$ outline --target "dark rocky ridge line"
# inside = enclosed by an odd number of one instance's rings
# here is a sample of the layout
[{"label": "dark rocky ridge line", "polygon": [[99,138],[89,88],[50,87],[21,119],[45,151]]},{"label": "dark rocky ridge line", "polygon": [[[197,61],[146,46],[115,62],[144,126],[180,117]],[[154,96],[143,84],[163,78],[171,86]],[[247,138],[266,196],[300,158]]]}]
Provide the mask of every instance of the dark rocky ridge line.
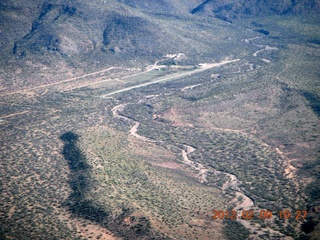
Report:
[{"label": "dark rocky ridge line", "polygon": [[[177,50],[182,47],[179,43],[170,40],[173,36],[164,31],[162,26],[152,22],[140,13],[142,12],[155,12],[170,13],[177,16],[183,14],[211,15],[230,22],[234,19],[244,17],[252,17],[271,14],[279,14],[294,13],[298,14],[313,13],[318,13],[320,8],[320,0],[286,1],[245,1],[241,0],[227,1],[214,1],[210,0],[202,1],[197,0],[191,1],[173,1],[167,0],[147,2],[132,0],[110,0],[106,2],[95,1],[89,4],[78,1],[65,1],[67,2],[39,0],[35,2],[19,3],[12,2],[0,3],[0,10],[5,17],[1,20],[4,27],[4,33],[0,40],[3,47],[1,54],[5,58],[12,56],[21,58],[30,54],[34,57],[39,54],[52,56],[60,61],[70,58],[77,58],[86,54],[102,54],[118,52],[128,56],[132,54],[146,56]],[[23,15],[13,21],[11,14]],[[26,16],[25,11],[33,13]]]},{"label": "dark rocky ridge line", "polygon": [[250,17],[267,15],[274,14],[298,14],[319,13],[320,7],[320,1],[318,0],[285,1],[267,0],[262,1],[252,0],[249,1],[245,0],[207,0],[202,3],[189,12],[193,13],[192,14],[204,12],[214,14],[219,17],[233,18],[246,17]]}]

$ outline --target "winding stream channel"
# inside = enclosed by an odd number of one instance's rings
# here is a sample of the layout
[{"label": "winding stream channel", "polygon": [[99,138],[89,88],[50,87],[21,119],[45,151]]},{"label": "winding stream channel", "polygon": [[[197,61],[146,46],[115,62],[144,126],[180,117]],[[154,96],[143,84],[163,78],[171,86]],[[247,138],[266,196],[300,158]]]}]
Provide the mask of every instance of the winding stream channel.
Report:
[{"label": "winding stream channel", "polygon": [[[181,148],[181,152],[183,163],[188,166],[197,173],[196,176],[199,182],[204,184],[208,182],[207,180],[208,172],[210,172],[216,175],[221,175],[227,177],[227,181],[223,185],[221,189],[225,194],[228,190],[232,190],[235,194],[235,197],[228,203],[232,204],[236,204],[234,209],[238,214],[237,220],[252,231],[259,231],[260,226],[254,226],[250,225],[248,220],[243,220],[241,217],[241,210],[248,210],[254,208],[254,203],[239,187],[241,183],[235,175],[212,168],[208,169],[203,165],[197,162],[192,161],[188,156],[197,150],[195,148],[189,145],[183,145],[183,148]],[[113,117],[122,119],[132,123],[133,121],[133,125],[129,131],[129,134],[134,137],[145,142],[152,143],[163,143],[163,141],[159,141],[151,139],[147,137],[139,135],[137,131],[141,123],[133,120],[120,114],[119,112],[123,111],[127,105],[126,103],[124,104],[119,104],[112,108]]]},{"label": "winding stream channel", "polygon": [[[253,200],[248,196],[245,193],[240,187],[241,183],[236,175],[226,172],[217,170],[217,169],[210,167],[210,169],[198,162],[192,161],[189,157],[192,153],[196,151],[197,149],[189,145],[184,144],[183,147],[177,147],[178,143],[175,147],[181,148],[182,162],[190,168],[195,172],[195,176],[200,183],[204,184],[208,183],[208,172],[217,176],[222,176],[227,179],[224,183],[221,188],[222,192],[225,193],[232,191],[234,194],[234,198],[228,203],[234,205],[233,209],[238,213],[237,221],[251,231],[251,233],[255,232],[255,234],[250,236],[253,239],[259,239],[259,235],[264,233],[261,227],[260,223],[251,224],[250,220],[246,220],[242,219],[241,215],[243,210],[258,209],[255,205]],[[152,143],[160,143],[169,144],[163,141],[151,139],[147,137],[138,134],[137,132],[139,127],[141,123],[133,120],[120,114],[129,103],[122,103],[112,108],[113,117],[125,120],[133,124],[130,130],[129,129],[129,134],[134,137],[145,142]],[[107,94],[102,97],[106,97],[105,98],[111,95],[147,85],[161,81],[156,81],[154,82],[140,85],[124,89]],[[290,237],[284,236],[283,234],[270,228],[264,229],[270,231],[268,232],[278,236],[277,240],[278,239],[293,239]],[[147,95],[146,97],[138,102],[140,103],[149,98]],[[195,85],[191,87],[195,87],[199,85]],[[268,49],[262,49],[265,50],[270,50]],[[211,68],[211,66],[206,68]]]}]

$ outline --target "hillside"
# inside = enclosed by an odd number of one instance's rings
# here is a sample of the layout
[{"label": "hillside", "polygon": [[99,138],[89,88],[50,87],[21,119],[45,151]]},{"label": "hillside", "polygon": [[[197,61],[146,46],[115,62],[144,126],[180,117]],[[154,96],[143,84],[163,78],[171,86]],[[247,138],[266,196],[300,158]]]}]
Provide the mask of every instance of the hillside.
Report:
[{"label": "hillside", "polygon": [[232,21],[232,19],[247,17],[268,16],[278,14],[307,14],[318,13],[320,9],[320,0],[310,0],[292,1],[288,0],[286,1],[266,0],[260,1],[252,0],[246,1],[248,0],[206,0],[191,10],[191,14],[205,14],[212,15],[221,19],[229,21]]},{"label": "hillside", "polygon": [[[40,0],[24,2],[8,1],[0,3],[2,33],[1,38],[1,53],[2,65],[23,64],[29,59],[52,68],[54,64],[72,67],[77,66],[85,67],[100,66],[110,63],[110,59],[121,62],[125,59],[131,59],[138,55],[141,60],[153,61],[155,56],[161,55],[164,51],[173,52],[178,50],[189,51],[193,53],[204,53],[208,50],[202,47],[203,40],[196,38],[193,34],[203,30],[194,25],[190,13],[201,15],[212,15],[221,19],[230,21],[234,18],[264,16],[271,14],[294,13],[304,14],[317,13],[319,9],[319,1],[315,0],[309,1],[213,1],[171,1],[167,0],[146,2],[130,0],[116,1],[117,0],[83,2],[79,1],[57,1]],[[168,27],[165,22],[159,22],[159,17],[155,14],[163,14],[176,18],[189,19],[188,28],[182,31],[176,31],[175,26]],[[191,39],[187,41],[180,41],[186,37]],[[211,38],[210,34],[204,37]],[[48,61],[48,56],[53,60]]]},{"label": "hillside", "polygon": [[0,206],[0,239],[183,239],[220,240],[247,239],[318,239],[320,199],[319,191],[320,95],[319,75],[320,57],[320,41],[319,0],[290,1],[194,0],[187,1],[159,0],[142,1],[134,0],[103,0],[81,1],[44,0],[22,1],[7,0],[0,2]]}]

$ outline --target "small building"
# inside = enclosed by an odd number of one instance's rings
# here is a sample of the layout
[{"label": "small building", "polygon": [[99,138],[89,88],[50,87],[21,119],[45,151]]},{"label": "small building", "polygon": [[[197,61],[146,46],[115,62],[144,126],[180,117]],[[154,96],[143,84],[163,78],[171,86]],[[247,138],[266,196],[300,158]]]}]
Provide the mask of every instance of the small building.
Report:
[{"label": "small building", "polygon": [[207,66],[207,63],[202,63],[198,64],[198,66],[203,67]]}]

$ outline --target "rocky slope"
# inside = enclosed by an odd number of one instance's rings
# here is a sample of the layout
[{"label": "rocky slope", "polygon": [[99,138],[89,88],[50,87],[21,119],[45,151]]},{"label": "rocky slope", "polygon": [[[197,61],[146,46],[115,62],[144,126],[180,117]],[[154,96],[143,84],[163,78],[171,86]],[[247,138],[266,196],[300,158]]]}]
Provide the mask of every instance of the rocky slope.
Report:
[{"label": "rocky slope", "polygon": [[[18,2],[10,0],[0,3],[1,25],[0,43],[1,47],[1,58],[6,59],[11,57],[22,58],[31,55],[36,58],[39,54],[53,57],[59,60],[82,56],[86,54],[93,54],[104,55],[108,53],[116,53],[151,55],[162,53],[167,50],[168,52],[180,49],[179,42],[170,40],[178,33],[173,34],[164,29],[164,25],[159,24],[154,18],[150,17],[150,13],[159,13],[172,15],[176,17],[186,16],[190,13],[204,15],[211,15],[226,20],[231,20],[235,18],[269,14],[274,13],[278,14],[289,13],[302,13],[319,12],[320,0],[284,1],[266,0],[262,1],[252,0],[248,1],[238,0],[224,0],[214,1],[210,0],[174,1],[167,0],[155,1],[120,0],[97,0],[89,2],[78,1],[54,1],[42,0]],[[194,48],[191,43],[186,49]],[[192,28],[193,32],[198,30]]]},{"label": "rocky slope", "polygon": [[320,0],[303,0],[299,1],[293,0],[278,1],[274,0],[233,0],[207,0],[202,3],[190,11],[194,14],[197,13],[203,14],[203,13],[215,16],[222,19],[227,20],[244,17],[265,16],[272,14],[303,14],[314,13],[319,12],[320,6]]}]

